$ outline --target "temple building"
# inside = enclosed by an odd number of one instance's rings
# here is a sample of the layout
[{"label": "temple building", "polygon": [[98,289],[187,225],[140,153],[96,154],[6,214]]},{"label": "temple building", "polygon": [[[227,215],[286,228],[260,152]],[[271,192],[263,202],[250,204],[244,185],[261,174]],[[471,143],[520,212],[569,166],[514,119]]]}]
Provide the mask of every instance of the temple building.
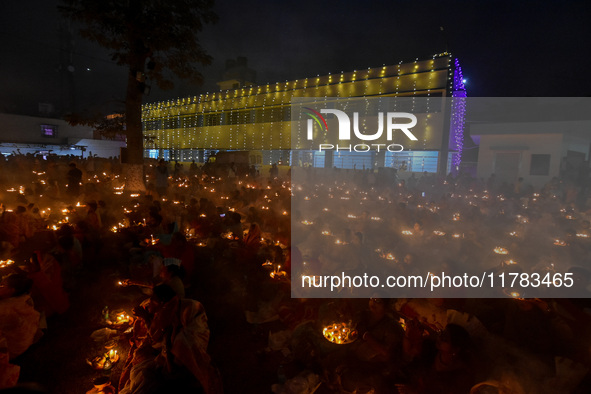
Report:
[{"label": "temple building", "polygon": [[[260,85],[249,82],[255,76],[241,59],[231,65],[234,71],[227,81],[217,83],[221,87],[230,89],[202,95],[146,104],[141,108],[145,143],[145,157],[171,160],[205,162],[211,154],[220,151],[250,151],[250,164],[265,165],[276,163],[287,165],[309,165],[317,167],[363,168],[390,167],[415,172],[447,172],[459,166],[462,152],[466,91],[459,61],[446,52],[427,59],[392,65]],[[293,99],[336,98],[370,98],[394,97],[438,100],[453,97],[453,104],[429,112],[439,112],[437,130],[430,139],[401,152],[387,152],[376,161],[376,152],[338,152],[329,160],[318,152],[298,156],[296,161],[292,155],[291,126],[292,121],[291,106]],[[236,73],[236,66],[241,66],[244,72]]]}]

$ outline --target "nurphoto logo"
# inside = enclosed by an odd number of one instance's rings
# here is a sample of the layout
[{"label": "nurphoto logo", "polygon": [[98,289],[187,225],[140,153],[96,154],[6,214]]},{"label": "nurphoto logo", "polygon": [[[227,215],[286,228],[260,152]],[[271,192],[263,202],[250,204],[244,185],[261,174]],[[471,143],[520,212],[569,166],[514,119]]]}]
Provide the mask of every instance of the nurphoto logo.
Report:
[{"label": "nurphoto logo", "polygon": [[[360,117],[359,112],[352,112],[353,121],[346,112],[335,109],[320,109],[320,112],[308,107],[304,107],[302,111],[306,115],[310,117],[307,120],[307,131],[306,136],[309,141],[320,140],[325,140],[329,132],[328,124],[325,118],[322,114],[331,114],[335,116],[338,124],[338,137],[339,141],[350,142],[352,138],[351,128],[355,139],[362,141],[376,141],[382,138],[385,128],[387,141],[393,141],[396,129],[400,131],[411,141],[417,141],[418,139],[410,129],[417,125],[417,117],[413,114],[405,112],[381,112],[377,113],[377,131],[370,133],[360,128]],[[384,148],[391,152],[399,152],[405,150],[401,144],[394,143],[390,144],[378,143],[363,143],[352,145],[338,145],[326,143],[320,143],[318,150],[320,151],[327,150],[365,152],[374,149],[378,151]],[[322,133],[314,137],[314,128],[316,124]]]}]

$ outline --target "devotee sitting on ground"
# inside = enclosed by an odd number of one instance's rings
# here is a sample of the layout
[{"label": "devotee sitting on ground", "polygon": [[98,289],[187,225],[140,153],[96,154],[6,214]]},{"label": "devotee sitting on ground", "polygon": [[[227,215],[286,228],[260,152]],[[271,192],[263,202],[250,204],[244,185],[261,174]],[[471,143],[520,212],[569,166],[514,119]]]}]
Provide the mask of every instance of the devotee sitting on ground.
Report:
[{"label": "devotee sitting on ground", "polygon": [[252,223],[249,228],[247,235],[243,240],[245,247],[255,253],[260,248],[261,240],[261,229],[257,223]]},{"label": "devotee sitting on ground", "polygon": [[45,318],[49,317],[55,314],[64,314],[70,306],[67,293],[64,291],[60,265],[52,255],[43,253],[36,251],[29,260],[24,271],[16,266],[12,269],[24,275],[32,281],[30,291],[34,304],[36,310],[42,313],[42,320],[41,327],[46,328]]},{"label": "devotee sitting on ground", "polygon": [[4,392],[3,388],[4,389],[9,388],[15,386],[18,381],[20,373],[20,366],[10,364],[9,359],[9,355],[6,338],[2,334],[0,331],[0,392]]},{"label": "devotee sitting on ground", "polygon": [[154,170],[155,179],[156,185],[156,190],[159,196],[162,197],[166,196],[167,191],[168,187],[168,180],[169,172],[167,163],[162,159],[158,162],[158,166]]},{"label": "devotee sitting on ground", "polygon": [[430,394],[435,393],[446,394],[469,393],[475,382],[475,366],[471,354],[471,338],[467,331],[461,326],[454,324],[448,324],[444,330],[438,335],[434,342],[430,338],[426,339],[424,354],[419,362],[413,365],[406,371],[411,383],[406,385],[401,385],[397,390],[403,394]]},{"label": "devotee sitting on ground", "polygon": [[86,206],[88,209],[87,214],[85,220],[89,228],[89,229],[97,231],[102,227],[101,219],[99,214],[97,213],[98,205],[95,201],[86,203]]},{"label": "devotee sitting on ground", "polygon": [[[213,394],[221,392],[221,386],[217,373],[211,364],[211,359],[207,352],[210,333],[204,308],[198,301],[187,299],[180,299],[171,287],[166,285],[155,286],[153,296],[141,306],[134,308],[133,312],[141,323],[134,326],[134,333],[133,344],[125,370],[121,377],[120,388],[126,392],[124,388],[138,383],[130,380],[131,366],[136,366],[135,376],[141,375],[137,370],[139,364],[156,355],[153,359],[167,385],[167,391],[176,393],[203,392]],[[146,368],[153,368],[152,364],[146,363]],[[141,330],[140,324],[144,324],[145,330]],[[150,346],[153,350],[146,347]]]},{"label": "devotee sitting on ground", "polygon": [[18,223],[18,218],[14,212],[8,212],[4,211],[0,220],[0,240],[8,243],[12,245],[12,247],[16,248],[20,245],[21,241],[20,233]]},{"label": "devotee sitting on ground", "polygon": [[[164,265],[160,273],[160,279],[162,280],[162,284],[170,286],[175,292],[175,294],[181,298],[185,298],[185,289],[183,284],[182,279],[184,272],[181,266],[177,265],[173,263],[167,264],[168,259],[164,258]],[[178,260],[176,259],[170,259],[173,260]]]},{"label": "devotee sitting on ground", "polygon": [[[388,313],[387,299],[371,298],[368,304],[368,309],[361,312],[357,320],[358,339],[346,348],[340,349],[328,355],[325,364],[329,369],[334,369],[336,376],[330,379],[333,385],[341,386],[343,390],[352,391],[357,390],[363,392],[373,389],[375,393],[388,393],[389,380],[397,374],[399,366],[397,363],[401,352],[404,333],[400,325],[396,323]],[[329,377],[333,371],[328,370]]]},{"label": "devotee sitting on ground", "polygon": [[20,355],[28,349],[42,334],[39,328],[40,313],[34,309],[33,301],[28,293],[32,285],[32,281],[23,274],[10,274],[2,280],[0,288],[0,333],[6,340],[10,359]]},{"label": "devotee sitting on ground", "polygon": [[66,175],[67,177],[67,183],[66,187],[70,196],[75,197],[79,195],[80,191],[80,184],[82,177],[82,171],[76,167],[76,163],[73,162],[69,164],[69,170]]},{"label": "devotee sitting on ground", "polygon": [[135,281],[127,279],[122,281],[122,286],[128,286],[135,285],[152,289],[156,286],[161,285],[166,285],[171,287],[175,293],[177,295],[181,298],[185,298],[185,290],[182,279],[184,273],[181,267],[170,260],[176,260],[177,263],[179,259],[169,258],[165,258],[162,266],[159,271],[158,278],[155,278],[155,283],[150,283]]},{"label": "devotee sitting on ground", "polygon": [[187,242],[186,237],[180,232],[175,232],[172,236],[170,245],[158,244],[157,248],[161,253],[164,258],[174,258],[180,260],[180,266],[184,272],[183,281],[185,287],[189,287],[195,271],[195,252],[193,246]]}]

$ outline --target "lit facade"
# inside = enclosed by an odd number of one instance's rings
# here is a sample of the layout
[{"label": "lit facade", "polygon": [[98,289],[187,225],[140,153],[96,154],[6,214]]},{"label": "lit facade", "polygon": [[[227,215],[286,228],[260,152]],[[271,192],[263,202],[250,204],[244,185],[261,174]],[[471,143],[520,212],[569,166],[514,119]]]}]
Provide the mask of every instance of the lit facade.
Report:
[{"label": "lit facade", "polygon": [[[183,161],[203,161],[211,151],[226,150],[260,151],[261,163],[252,164],[291,163],[291,99],[296,98],[321,98],[332,97],[341,98],[364,97],[458,97],[448,114],[442,117],[445,126],[440,136],[413,150],[397,153],[395,157],[386,157],[379,166],[394,166],[405,160],[408,170],[435,172],[439,169],[460,165],[464,124],[464,107],[463,98],[467,96],[458,60],[447,54],[439,54],[430,59],[379,67],[256,86],[251,86],[174,100],[145,104],[142,111],[146,157],[162,158]],[[370,156],[374,153],[358,154],[352,153],[348,157],[333,161],[332,165],[347,168],[375,167],[375,161]],[[311,165],[322,167],[325,163],[321,157],[311,157]]]}]

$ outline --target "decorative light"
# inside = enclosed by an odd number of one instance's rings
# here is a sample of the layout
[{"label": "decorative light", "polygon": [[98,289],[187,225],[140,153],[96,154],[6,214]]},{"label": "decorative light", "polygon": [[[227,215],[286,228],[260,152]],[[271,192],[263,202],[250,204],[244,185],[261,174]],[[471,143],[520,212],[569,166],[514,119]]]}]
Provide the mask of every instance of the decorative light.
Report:
[{"label": "decorative light", "polygon": [[[460,165],[462,157],[466,108],[466,99],[467,95],[465,85],[465,80],[462,74],[462,70],[458,60],[456,57],[455,62],[452,92],[452,105],[450,127],[450,147],[457,150],[457,154],[453,156],[452,163],[452,170],[456,170]],[[452,142],[455,146],[451,146]]]}]

